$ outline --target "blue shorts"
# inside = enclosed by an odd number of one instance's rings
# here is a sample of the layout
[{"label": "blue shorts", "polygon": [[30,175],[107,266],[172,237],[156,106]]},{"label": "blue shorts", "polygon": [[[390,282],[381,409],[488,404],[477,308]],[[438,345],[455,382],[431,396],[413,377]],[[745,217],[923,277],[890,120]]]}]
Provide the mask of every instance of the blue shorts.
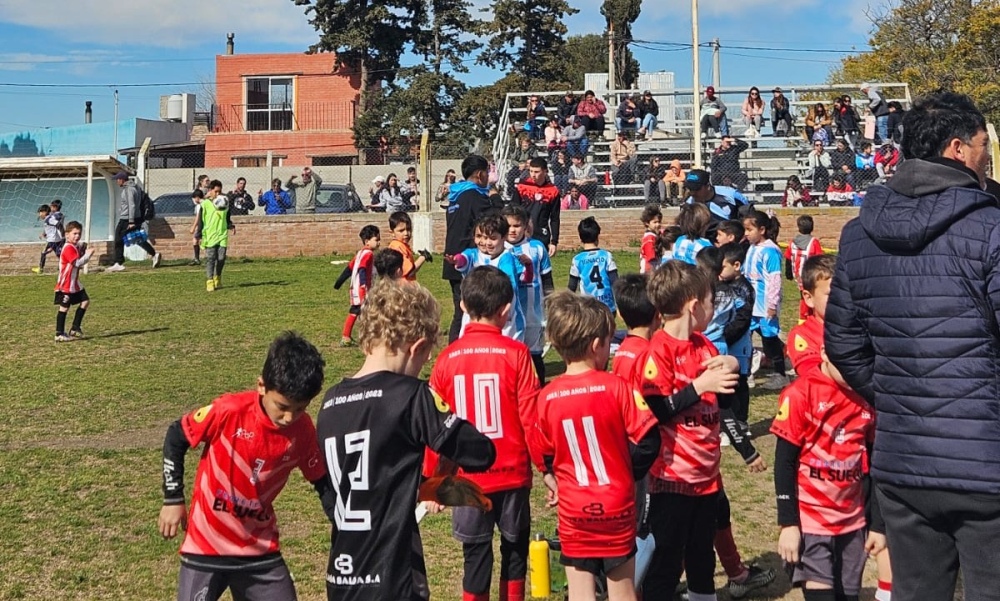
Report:
[{"label": "blue shorts", "polygon": [[756,331],[763,337],[766,338],[778,337],[780,333],[780,325],[777,317],[772,318],[753,316],[751,320],[751,324],[750,328],[751,332]]}]

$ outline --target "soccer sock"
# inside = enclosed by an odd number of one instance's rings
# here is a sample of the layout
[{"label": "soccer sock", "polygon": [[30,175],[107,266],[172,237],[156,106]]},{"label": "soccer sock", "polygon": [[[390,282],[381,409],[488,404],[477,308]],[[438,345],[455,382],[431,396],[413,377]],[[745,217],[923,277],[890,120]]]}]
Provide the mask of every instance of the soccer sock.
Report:
[{"label": "soccer sock", "polygon": [[462,596],[462,601],[489,601],[489,592],[476,594],[477,593],[470,593],[464,590]]},{"label": "soccer sock", "polygon": [[819,590],[811,589],[803,589],[803,597],[805,601],[836,601],[836,595],[832,589]]},{"label": "soccer sock", "polygon": [[525,580],[509,580],[511,581],[500,580],[500,601],[525,601]]},{"label": "soccer sock", "polygon": [[42,252],[40,256],[39,267],[40,270],[45,268],[44,267],[46,262],[46,252]]},{"label": "soccer sock", "polygon": [[[74,331],[79,331],[81,328],[82,321],[85,315],[86,309],[82,307],[78,307],[75,313],[74,318],[71,329]],[[67,314],[63,314],[64,316]]]},{"label": "soccer sock", "polygon": [[196,245],[193,245],[194,256],[194,260],[199,261],[200,261],[200,245],[198,244],[194,244]]},{"label": "soccer sock", "polygon": [[56,327],[56,334],[65,334],[65,324],[67,316],[67,312],[59,311],[57,312]]},{"label": "soccer sock", "polygon": [[351,338],[352,331],[357,317],[358,316],[352,313],[349,313],[345,321],[342,336],[344,339]]},{"label": "soccer sock", "polygon": [[540,383],[544,385],[546,378],[545,372],[546,370],[544,361],[544,357],[540,354],[531,354],[531,358],[536,371],[536,374],[538,378]]},{"label": "soccer sock", "polygon": [[717,596],[714,592],[712,593],[696,593],[689,590],[687,594],[689,601],[717,601]]},{"label": "soccer sock", "polygon": [[891,601],[891,582],[886,582],[882,580],[878,580],[877,590],[875,596],[875,601]]},{"label": "soccer sock", "polygon": [[714,541],[715,550],[724,569],[730,580],[741,582],[746,578],[749,572],[746,566],[742,563],[740,554],[733,537],[731,527],[716,530]]},{"label": "soccer sock", "polygon": [[225,259],[218,259],[216,263],[215,272],[215,277],[221,278],[225,263]]}]

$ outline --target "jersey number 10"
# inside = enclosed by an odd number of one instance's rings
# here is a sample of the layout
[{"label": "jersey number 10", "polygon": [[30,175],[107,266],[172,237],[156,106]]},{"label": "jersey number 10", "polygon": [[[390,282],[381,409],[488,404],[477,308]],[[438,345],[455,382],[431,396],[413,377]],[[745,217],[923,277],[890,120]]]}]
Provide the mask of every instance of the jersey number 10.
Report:
[{"label": "jersey number 10", "polygon": [[[337,436],[325,439],[325,452],[327,459],[329,472],[332,477],[336,492],[335,522],[339,531],[371,531],[371,511],[351,508],[353,491],[369,491],[370,429],[344,435],[345,462],[342,467],[337,446]],[[344,470],[347,466],[346,458],[353,454],[359,454],[356,467],[347,474],[347,491],[344,490]]]},{"label": "jersey number 10", "polygon": [[[498,374],[474,374],[472,379],[473,407],[470,408],[467,400],[466,377],[462,375],[455,375],[454,382],[455,405],[457,416],[472,422],[481,433],[491,439],[503,438],[503,427],[500,410],[500,386]],[[470,409],[473,417],[469,417]]]}]

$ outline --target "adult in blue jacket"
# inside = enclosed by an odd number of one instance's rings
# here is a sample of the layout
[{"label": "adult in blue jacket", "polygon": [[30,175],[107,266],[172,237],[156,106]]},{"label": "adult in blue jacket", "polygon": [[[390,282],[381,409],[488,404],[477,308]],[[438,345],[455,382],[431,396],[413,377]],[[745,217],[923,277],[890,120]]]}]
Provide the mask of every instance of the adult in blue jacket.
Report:
[{"label": "adult in blue jacket", "polygon": [[993,195],[984,191],[990,151],[985,119],[971,99],[960,94],[942,93],[919,99],[904,119],[902,149],[905,159],[889,183],[870,187],[858,215],[841,232],[839,257],[825,319],[825,351],[849,384],[875,406],[877,427],[871,471],[886,527],[892,567],[894,601],[952,601],[957,573],[961,568],[967,599],[1000,599],[1000,324],[1000,206]]}]

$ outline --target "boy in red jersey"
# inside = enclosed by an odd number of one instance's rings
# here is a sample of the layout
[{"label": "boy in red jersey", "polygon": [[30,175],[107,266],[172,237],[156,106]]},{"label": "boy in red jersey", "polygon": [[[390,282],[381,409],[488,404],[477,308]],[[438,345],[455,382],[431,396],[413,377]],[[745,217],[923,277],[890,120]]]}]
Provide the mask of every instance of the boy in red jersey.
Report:
[{"label": "boy in red jersey", "polygon": [[738,378],[738,362],[734,357],[718,355],[716,349],[701,332],[713,318],[713,289],[711,277],[705,271],[680,261],[672,261],[656,269],[647,288],[650,300],[661,316],[662,326],[653,334],[643,369],[643,395],[659,422],[662,441],[660,454],[650,473],[650,524],[656,543],[652,564],[644,585],[645,597],[653,598],[675,589],[685,568],[688,576],[688,594],[691,601],[716,601],[714,578],[715,556],[713,546],[716,530],[717,505],[720,486],[720,409],[716,394],[733,394]]},{"label": "boy in red jersey", "polygon": [[877,556],[885,547],[885,537],[877,506],[872,505],[872,523],[866,540],[865,496],[863,483],[868,467],[868,450],[874,439],[874,410],[858,395],[849,389],[839,372],[821,350],[821,365],[796,380],[781,393],[779,410],[770,430],[778,437],[775,453],[775,485],[780,532],[778,543],[778,553],[793,569],[792,584],[804,584],[804,601],[858,601],[867,553]]},{"label": "boy in red jersey", "polygon": [[642,222],[645,228],[640,247],[640,274],[650,273],[660,262],[660,258],[656,252],[657,239],[659,235],[662,221],[662,213],[659,206],[654,204],[650,204],[645,207],[641,216]]},{"label": "boy in red jersey", "polygon": [[[158,529],[165,538],[174,538],[182,527],[187,529],[181,548],[178,601],[216,601],[228,587],[235,599],[293,601],[296,597],[295,587],[279,549],[277,524],[272,504],[296,466],[318,491],[328,516],[332,515],[333,491],[325,477],[326,469],[316,442],[316,430],[305,409],[322,388],[324,362],[317,348],[299,336],[287,331],[271,343],[256,390],[226,395],[174,422],[167,430],[163,453],[163,481],[164,503],[158,519]],[[190,514],[186,510],[184,490],[184,456],[189,448],[205,442],[196,476]]]},{"label": "boy in red jersey", "polygon": [[[814,219],[808,215],[802,215],[797,218],[797,228],[799,232],[788,245],[784,254],[786,261],[786,278],[795,280],[800,290],[800,294],[804,292],[803,272],[806,261],[812,257],[824,254],[819,240],[811,235],[814,228]],[[800,305],[799,317],[802,321],[810,315],[810,308],[803,295]]]},{"label": "boy in red jersey", "polygon": [[361,312],[361,308],[368,290],[371,288],[374,275],[374,252],[380,246],[380,231],[375,225],[365,225],[358,234],[364,244],[347,266],[334,284],[334,288],[338,290],[349,279],[351,280],[349,312],[344,324],[340,346],[345,347],[354,345],[351,335],[356,321]]},{"label": "boy in red jersey", "polygon": [[[79,270],[89,261],[93,254],[93,249],[87,249],[85,245],[78,246],[82,231],[82,225],[74,220],[65,226],[65,242],[60,255],[60,267],[55,292],[54,304],[59,306],[56,319],[56,327],[55,342],[64,342],[83,337],[81,326],[85,313],[89,305],[89,297],[79,281]],[[78,305],[69,334],[65,333],[65,324],[68,311],[72,305]]]},{"label": "boy in red jersey", "polygon": [[606,574],[610,601],[634,600],[635,538],[636,533],[635,480],[643,478],[657,455],[660,444],[655,418],[638,392],[619,376],[605,372],[615,325],[613,315],[601,301],[562,290],[546,298],[547,336],[566,363],[566,372],[544,388],[539,397],[538,414],[546,470],[555,476],[555,488],[549,478],[550,502],[558,505],[558,526],[562,542],[561,563],[566,566],[570,598],[577,600],[596,599],[595,575]]},{"label": "boy in red jersey", "polygon": [[824,319],[832,280],[836,264],[836,255],[818,255],[808,259],[803,266],[801,273],[802,297],[811,315],[790,330],[786,350],[794,369],[800,377],[811,371],[818,368],[822,362],[820,352],[824,344]]},{"label": "boy in red jersey", "polygon": [[[544,467],[537,444],[537,397],[539,385],[528,346],[501,334],[513,301],[514,291],[509,278],[495,266],[481,266],[473,269],[463,281],[461,307],[471,320],[462,336],[441,352],[431,374],[430,386],[443,397],[451,410],[492,440],[497,450],[497,458],[490,470],[477,474],[460,474],[479,485],[492,502],[492,511],[487,513],[472,507],[455,507],[452,512],[452,535],[463,544],[464,564],[463,601],[488,601],[493,567],[493,533],[495,525],[500,531],[500,596],[510,601],[523,601],[525,597],[525,580],[530,532],[530,490],[532,482],[531,462],[542,472]],[[429,451],[423,475],[431,477],[437,466],[437,455]]]}]

